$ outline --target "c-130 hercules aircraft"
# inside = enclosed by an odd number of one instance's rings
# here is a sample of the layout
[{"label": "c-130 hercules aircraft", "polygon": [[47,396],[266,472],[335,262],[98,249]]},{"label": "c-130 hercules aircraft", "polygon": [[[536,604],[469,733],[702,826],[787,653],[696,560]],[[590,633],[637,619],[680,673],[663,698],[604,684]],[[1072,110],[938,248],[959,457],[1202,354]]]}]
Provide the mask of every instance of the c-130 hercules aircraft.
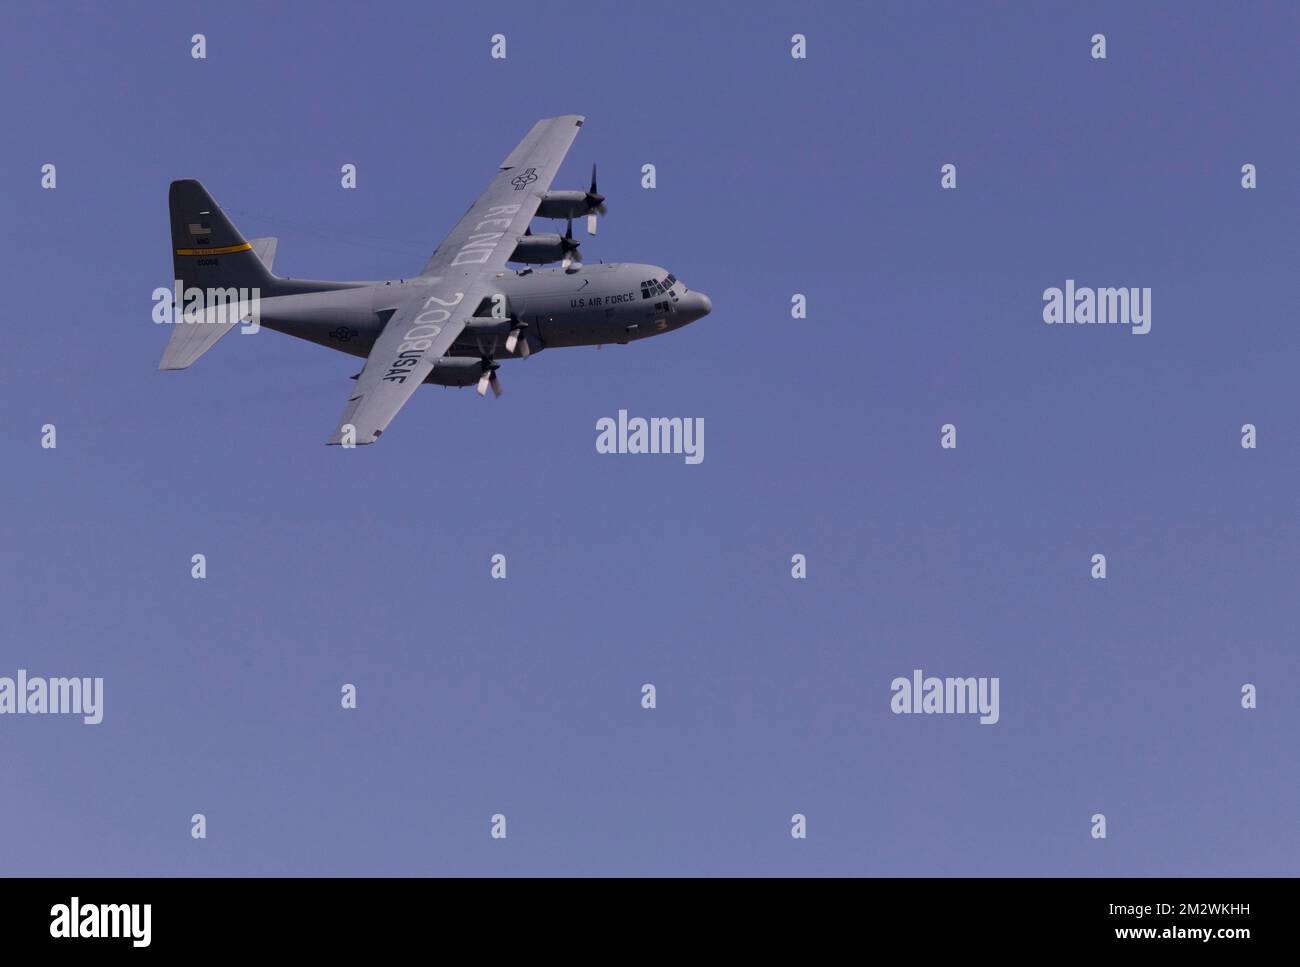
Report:
[{"label": "c-130 hercules aircraft", "polygon": [[[604,213],[604,197],[597,192],[595,166],[589,191],[549,191],[553,179],[585,118],[572,115],[540,120],[501,164],[496,176],[413,279],[380,282],[332,282],[289,279],[271,275],[276,239],[244,240],[198,180],[174,181],[169,194],[175,277],[185,288],[258,290],[259,325],[367,359],[330,444],[373,444],[422,382],[446,386],[477,385],[480,396],[490,387],[499,397],[498,358],[524,358],[544,348],[624,343],[683,327],[712,311],[708,296],[691,291],[667,271],[654,265],[609,263],[582,266],[572,234],[572,217],[587,215],[589,233],[594,234],[596,213]],[[165,370],[185,369],[240,322],[231,321],[175,324],[159,368]],[[530,233],[533,216],[570,220],[566,235]],[[561,268],[510,270],[508,261],[533,266],[562,262]]]}]

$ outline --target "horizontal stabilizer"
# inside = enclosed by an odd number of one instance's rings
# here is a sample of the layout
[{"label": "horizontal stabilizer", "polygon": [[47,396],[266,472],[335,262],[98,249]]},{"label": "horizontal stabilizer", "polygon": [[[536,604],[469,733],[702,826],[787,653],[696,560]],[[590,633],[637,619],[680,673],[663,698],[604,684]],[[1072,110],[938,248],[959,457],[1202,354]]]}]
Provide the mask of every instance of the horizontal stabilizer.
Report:
[{"label": "horizontal stabilizer", "polygon": [[253,252],[262,263],[269,273],[272,269],[279,238],[274,237],[264,237],[248,240]]},{"label": "horizontal stabilizer", "polygon": [[172,332],[159,367],[163,371],[186,369],[229,332],[239,327],[239,321],[230,322],[220,321],[224,307],[219,306],[206,309],[200,318],[194,321],[187,322],[182,319],[172,324]]}]

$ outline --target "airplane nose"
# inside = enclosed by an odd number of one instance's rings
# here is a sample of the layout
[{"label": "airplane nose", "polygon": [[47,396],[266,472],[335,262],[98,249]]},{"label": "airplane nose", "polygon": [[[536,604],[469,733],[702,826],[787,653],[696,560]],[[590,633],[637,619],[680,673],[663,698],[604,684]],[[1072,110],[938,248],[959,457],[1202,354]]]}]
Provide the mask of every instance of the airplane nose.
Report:
[{"label": "airplane nose", "polygon": [[693,291],[689,294],[694,297],[692,301],[692,314],[699,318],[709,314],[712,310],[712,303],[710,298],[702,292]]}]

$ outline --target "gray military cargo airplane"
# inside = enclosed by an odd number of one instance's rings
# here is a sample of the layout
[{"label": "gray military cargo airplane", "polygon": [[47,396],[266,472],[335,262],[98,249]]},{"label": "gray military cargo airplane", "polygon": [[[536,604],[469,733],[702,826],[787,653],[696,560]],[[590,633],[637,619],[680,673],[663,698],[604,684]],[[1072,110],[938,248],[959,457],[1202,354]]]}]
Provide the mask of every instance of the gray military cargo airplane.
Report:
[{"label": "gray military cargo airplane", "polygon": [[[688,289],[668,271],[653,265],[619,263],[581,264],[571,220],[586,214],[591,235],[606,200],[597,191],[595,166],[588,191],[549,191],[553,179],[585,118],[572,115],[540,120],[501,164],[496,176],[414,278],[376,282],[333,282],[290,279],[270,274],[277,239],[245,240],[197,180],[174,181],[169,194],[175,277],[185,289],[256,291],[259,325],[367,359],[330,444],[373,444],[421,383],[491,389],[499,396],[498,359],[524,358],[545,348],[625,343],[683,327],[712,311],[708,296]],[[176,323],[159,368],[165,370],[186,369],[240,322],[206,308],[194,323]],[[566,234],[533,234],[529,226],[534,216],[569,220]],[[529,267],[510,270],[509,261]],[[558,262],[559,268],[533,269]]]}]

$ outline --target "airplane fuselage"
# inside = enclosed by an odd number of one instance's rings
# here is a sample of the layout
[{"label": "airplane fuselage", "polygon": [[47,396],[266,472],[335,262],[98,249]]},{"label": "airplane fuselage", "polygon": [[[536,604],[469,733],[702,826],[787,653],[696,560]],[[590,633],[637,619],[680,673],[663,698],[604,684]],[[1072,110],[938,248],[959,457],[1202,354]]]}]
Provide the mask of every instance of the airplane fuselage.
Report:
[{"label": "airplane fuselage", "polygon": [[[498,273],[492,284],[504,296],[512,314],[523,323],[531,352],[552,348],[624,343],[680,328],[706,315],[712,308],[707,296],[690,290],[659,266],[630,263],[597,263],[565,268],[508,269]],[[260,325],[359,357],[368,356],[392,309],[416,287],[429,285],[432,280],[425,278],[372,283],[358,283],[350,289],[282,296],[260,300]],[[508,352],[500,341],[465,331],[447,355],[508,359],[521,354]]]}]

